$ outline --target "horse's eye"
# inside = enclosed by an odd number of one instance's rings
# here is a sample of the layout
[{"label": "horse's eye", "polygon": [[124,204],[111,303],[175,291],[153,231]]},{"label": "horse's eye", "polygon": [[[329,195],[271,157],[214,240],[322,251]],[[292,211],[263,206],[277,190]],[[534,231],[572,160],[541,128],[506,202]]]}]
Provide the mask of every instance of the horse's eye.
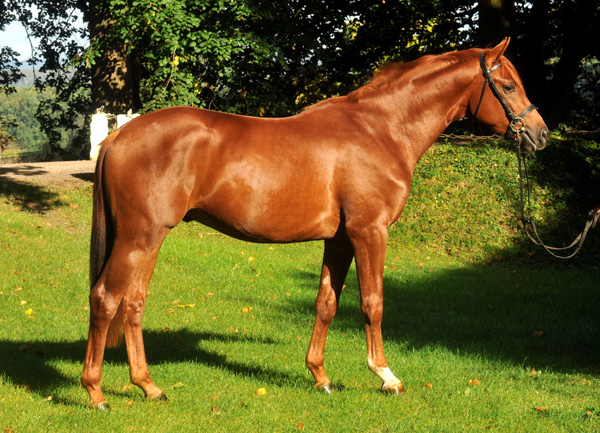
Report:
[{"label": "horse's eye", "polygon": [[514,92],[516,90],[516,86],[513,84],[510,84],[503,86],[504,91],[508,93]]}]

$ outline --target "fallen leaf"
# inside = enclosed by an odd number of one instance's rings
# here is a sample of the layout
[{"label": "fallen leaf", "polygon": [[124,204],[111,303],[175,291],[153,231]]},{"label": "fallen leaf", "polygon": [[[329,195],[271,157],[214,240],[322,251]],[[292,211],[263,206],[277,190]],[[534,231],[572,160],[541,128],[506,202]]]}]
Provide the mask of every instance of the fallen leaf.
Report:
[{"label": "fallen leaf", "polygon": [[264,388],[260,388],[256,391],[256,395],[260,396],[265,395],[267,394],[267,390]]},{"label": "fallen leaf", "polygon": [[46,398],[45,397],[45,401],[51,401],[53,400],[53,396],[51,395],[49,396]]},{"label": "fallen leaf", "polygon": [[248,314],[252,309],[253,311],[254,307],[245,307],[242,309],[242,313],[244,314]]},{"label": "fallen leaf", "polygon": [[544,335],[544,330],[537,330],[533,332],[533,336],[536,337],[540,337]]},{"label": "fallen leaf", "polygon": [[542,407],[534,406],[533,409],[540,412],[547,412],[547,409]]},{"label": "fallen leaf", "polygon": [[194,303],[190,304],[187,304],[177,305],[177,307],[182,308],[191,308],[195,307],[196,304],[192,304]]},{"label": "fallen leaf", "polygon": [[432,389],[433,387],[434,386],[430,383],[428,382],[424,384],[423,387],[423,388],[427,388]]},{"label": "fallen leaf", "polygon": [[297,430],[302,430],[304,427],[302,423],[301,423],[297,426]]},{"label": "fallen leaf", "polygon": [[33,312],[32,308],[28,308],[25,312],[26,315],[30,316],[34,313]]},{"label": "fallen leaf", "polygon": [[132,406],[134,402],[133,400],[129,400],[126,404],[127,407],[131,407]]},{"label": "fallen leaf", "polygon": [[473,386],[471,387],[477,386],[481,384],[480,380],[476,378],[469,380],[469,386]]},{"label": "fallen leaf", "polygon": [[129,384],[128,385],[124,385],[122,388],[122,391],[127,391],[133,389],[133,385]]},{"label": "fallen leaf", "polygon": [[248,262],[251,263],[253,263],[255,260],[255,258],[251,256],[248,258]]},{"label": "fallen leaf", "polygon": [[23,306],[28,304],[28,302],[24,300],[23,300],[21,301],[20,302],[20,306]]},{"label": "fallen leaf", "polygon": [[173,309],[168,309],[168,313],[171,314],[173,314],[175,310]]}]

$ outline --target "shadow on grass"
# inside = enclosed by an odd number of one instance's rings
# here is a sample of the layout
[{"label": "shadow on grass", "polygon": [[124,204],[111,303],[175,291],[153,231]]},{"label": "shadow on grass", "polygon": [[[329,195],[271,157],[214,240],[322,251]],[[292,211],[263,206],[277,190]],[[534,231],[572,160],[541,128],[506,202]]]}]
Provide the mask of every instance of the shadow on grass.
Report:
[{"label": "shadow on grass", "polygon": [[[73,378],[62,373],[53,365],[58,361],[69,361],[83,365],[87,341],[79,340],[70,342],[22,341],[0,341],[0,373],[7,377],[14,386],[27,389],[43,397],[53,394],[57,388],[79,386],[79,376]],[[144,331],[144,338],[149,365],[192,361],[206,366],[219,368],[248,377],[266,379],[276,385],[293,382],[305,382],[308,390],[311,385],[305,377],[292,377],[286,373],[272,369],[245,364],[229,360],[224,356],[201,348],[202,342],[215,340],[236,343],[248,342],[266,344],[275,344],[274,340],[263,338],[258,339],[243,335],[195,332],[188,329],[182,329],[175,332]],[[125,346],[106,350],[105,362],[127,365]],[[53,403],[64,404],[79,404],[54,398]]]},{"label": "shadow on grass", "polygon": [[66,205],[60,199],[58,193],[49,190],[42,186],[32,184],[15,180],[2,175],[3,171],[0,171],[0,199],[6,200],[10,204],[23,211],[42,213],[47,212],[51,210]]},{"label": "shadow on grass", "polygon": [[[390,355],[390,342],[395,343],[394,351],[425,350],[439,347],[461,355],[536,370],[550,369],[560,373],[600,374],[600,315],[600,270],[592,268],[568,269],[520,267],[478,264],[462,268],[431,269],[426,265],[410,269],[387,271],[384,280],[385,295],[383,333],[386,349]],[[272,337],[260,338],[238,334],[201,332],[191,329],[182,329],[175,331],[144,331],[144,340],[150,365],[193,362],[204,366],[217,368],[243,377],[256,378],[281,386],[298,385],[310,390],[313,382],[304,375],[290,374],[273,367],[231,360],[220,353],[203,349],[203,342],[222,341],[233,345],[249,343],[255,346],[279,344],[274,329]],[[82,366],[86,345],[86,340],[59,342],[35,341],[0,341],[0,371],[14,386],[27,388],[44,398],[53,394],[57,388],[78,386],[79,375],[66,375],[57,364],[63,361]],[[339,332],[364,330],[355,274],[350,274],[332,330]],[[319,278],[318,272],[296,271],[292,275],[302,290],[310,290],[311,296],[302,297],[305,301],[277,305],[278,315],[292,317],[305,316],[307,324],[314,319],[314,298]],[[127,363],[124,347],[107,351],[106,361],[123,366]],[[402,377],[410,376],[410,366],[392,365]],[[56,404],[81,404],[57,399]]]},{"label": "shadow on grass", "polygon": [[[552,211],[552,215],[543,220],[534,217],[542,241],[548,245],[556,247],[563,247],[569,245],[583,229],[591,210],[600,208],[600,133],[582,133],[580,134],[571,134],[564,140],[551,140],[547,148],[537,153],[528,163],[532,188],[532,204]],[[583,248],[575,258],[576,262],[598,264],[598,252],[600,248],[600,226],[590,230]],[[524,233],[519,239],[519,251],[524,251],[547,263],[552,263],[555,259],[550,257],[543,249],[532,245]],[[537,184],[546,188],[553,194],[548,203],[542,201],[537,195]],[[499,261],[513,260],[511,252],[497,251]],[[573,249],[558,253],[564,256],[573,251]],[[519,204],[515,202],[515,209],[519,209]]]},{"label": "shadow on grass", "polygon": [[[387,272],[384,281],[384,317],[382,327],[384,344],[391,341],[410,349],[442,347],[456,353],[538,369],[550,368],[556,372],[600,374],[600,269],[555,269],[507,268],[497,265],[475,265],[468,268],[432,271],[427,268]],[[340,331],[363,330],[364,326],[355,275],[350,274],[332,328]],[[290,305],[289,309],[314,312],[312,301],[302,305]],[[297,279],[305,280],[310,273],[299,272]],[[312,274],[316,286],[319,274]]]}]

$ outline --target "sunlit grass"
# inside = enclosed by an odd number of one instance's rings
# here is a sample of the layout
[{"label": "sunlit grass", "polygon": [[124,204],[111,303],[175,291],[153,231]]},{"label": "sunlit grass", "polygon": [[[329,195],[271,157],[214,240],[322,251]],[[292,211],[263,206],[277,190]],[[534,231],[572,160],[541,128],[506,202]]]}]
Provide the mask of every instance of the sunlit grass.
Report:
[{"label": "sunlit grass", "polygon": [[[392,229],[385,271],[384,347],[391,369],[402,378],[408,392],[396,398],[379,393],[380,381],[367,370],[364,327],[355,270],[352,266],[326,346],[326,367],[336,390],[329,396],[312,391],[312,377],[303,364],[314,320],[314,306],[323,244],[259,245],[233,240],[197,224],[182,224],[173,230],[163,246],[149,290],[144,332],[151,375],[172,400],[167,404],[145,403],[142,392],[130,385],[124,347],[107,351],[102,384],[113,410],[110,414],[86,410],[87,394],[79,383],[89,322],[87,267],[91,212],[90,189],[56,190],[3,182],[0,189],[0,428],[10,431],[261,431],[345,432],[454,431],[598,431],[600,411],[600,362],[598,317],[600,270],[584,262],[567,267],[521,258],[519,251],[510,260],[490,265],[495,260],[478,260],[477,242],[448,238],[458,253],[448,255],[447,244],[426,245],[416,229]],[[420,185],[405,219],[419,221],[418,200],[432,200]],[[463,205],[450,196],[443,212]],[[487,217],[474,217],[479,225],[495,217],[492,211]],[[503,241],[506,249],[516,248],[509,236]],[[472,232],[457,230],[466,238]]]}]

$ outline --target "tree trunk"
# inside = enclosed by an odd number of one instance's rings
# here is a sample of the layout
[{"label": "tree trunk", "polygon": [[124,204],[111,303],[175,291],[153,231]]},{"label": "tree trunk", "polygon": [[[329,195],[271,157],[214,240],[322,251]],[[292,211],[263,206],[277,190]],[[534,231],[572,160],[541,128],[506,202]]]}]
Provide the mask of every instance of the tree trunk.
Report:
[{"label": "tree trunk", "polygon": [[519,68],[523,82],[529,98],[534,103],[538,105],[543,113],[546,105],[547,95],[546,67],[544,63],[546,56],[544,45],[548,37],[551,30],[548,25],[548,19],[550,8],[550,0],[537,0],[533,3],[532,8],[524,29],[525,35],[522,50],[522,54],[518,60]]},{"label": "tree trunk", "polygon": [[[127,54],[127,46],[120,44],[112,43],[110,48],[102,57],[98,58],[92,70],[92,107],[94,111],[102,109],[105,113],[114,114],[125,114],[130,110],[136,113],[141,107],[139,92],[139,68],[134,54]],[[89,27],[91,40],[106,37],[111,23],[110,13],[105,0],[89,0]]]},{"label": "tree trunk", "polygon": [[513,36],[514,8],[514,0],[481,0],[478,2],[479,22],[478,38],[479,45],[483,47],[494,46],[500,42],[505,36]]},{"label": "tree trunk", "polygon": [[569,101],[573,94],[574,87],[581,70],[581,62],[590,51],[587,42],[593,39],[590,34],[593,30],[594,19],[597,15],[598,5],[596,0],[580,0],[576,2],[568,1],[563,2],[563,37],[560,44],[560,59],[556,65],[548,91],[547,109],[550,114],[547,119],[552,123],[559,123],[564,116],[565,110],[569,105]]}]

